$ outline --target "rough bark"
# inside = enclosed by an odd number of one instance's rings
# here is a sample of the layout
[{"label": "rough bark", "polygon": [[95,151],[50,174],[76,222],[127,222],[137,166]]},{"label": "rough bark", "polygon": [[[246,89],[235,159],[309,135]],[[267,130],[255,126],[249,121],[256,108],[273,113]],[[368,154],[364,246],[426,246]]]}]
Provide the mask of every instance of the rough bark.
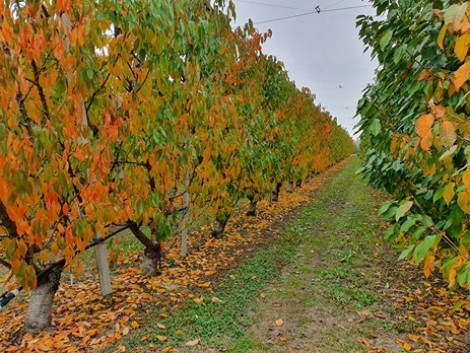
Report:
[{"label": "rough bark", "polygon": [[36,332],[43,331],[51,326],[52,314],[51,315],[53,301],[55,294],[59,287],[61,275],[63,268],[63,263],[53,268],[38,279],[38,283],[37,288],[31,291],[28,309],[24,323],[25,327],[29,330]]},{"label": "rough bark", "polygon": [[248,197],[248,198],[250,202],[248,210],[246,214],[246,216],[256,216],[257,201],[254,200],[254,197]]},{"label": "rough bark", "polygon": [[226,215],[224,214],[222,215],[218,215],[216,218],[215,224],[213,229],[211,235],[216,238],[220,238],[224,232],[227,224],[230,217],[230,215]]},{"label": "rough bark", "polygon": [[152,276],[156,276],[160,274],[161,254],[161,250],[159,244],[155,243],[150,239],[141,231],[139,225],[133,223],[130,228],[134,235],[145,247],[141,267],[143,274]]},{"label": "rough bark", "polygon": [[271,196],[271,201],[274,202],[278,202],[279,200],[279,195],[282,184],[280,181],[278,184],[277,182],[275,189],[272,191]]},{"label": "rough bark", "polygon": [[294,189],[294,183],[291,181],[289,181],[286,188],[286,192],[291,193],[293,193]]},{"label": "rough bark", "polygon": [[16,224],[9,218],[6,207],[5,206],[1,201],[0,203],[0,224],[1,224],[3,228],[5,228],[10,236],[16,236]]}]

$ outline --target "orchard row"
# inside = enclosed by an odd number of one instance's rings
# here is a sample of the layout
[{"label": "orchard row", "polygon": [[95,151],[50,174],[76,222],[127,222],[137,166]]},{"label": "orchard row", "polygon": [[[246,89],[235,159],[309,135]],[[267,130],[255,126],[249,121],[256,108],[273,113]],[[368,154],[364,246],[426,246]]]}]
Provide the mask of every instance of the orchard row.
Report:
[{"label": "orchard row", "polygon": [[[126,225],[145,246],[146,271],[152,274],[161,258],[161,242],[181,228],[183,257],[188,227],[199,214],[216,219],[213,236],[221,236],[226,223],[239,200],[250,199],[250,214],[256,213],[256,202],[270,194],[274,200],[283,182],[288,184],[322,171],[351,154],[355,148],[351,138],[323,108],[315,104],[313,94],[306,89],[298,90],[276,58],[263,54],[260,47],[271,35],[258,33],[249,22],[244,28],[232,29],[233,3],[201,1],[141,0],[61,1],[0,3],[0,204],[2,264],[10,268],[21,285],[32,289],[42,303],[54,295],[63,265],[38,279],[36,273],[63,257],[66,265],[80,267],[78,257],[96,236],[105,236],[113,226]],[[38,320],[38,310],[32,302],[25,323],[30,327],[43,329],[51,320]]]},{"label": "orchard row", "polygon": [[366,164],[362,171],[373,184],[384,189],[395,196],[397,200],[385,204],[381,211],[387,217],[393,220],[393,225],[386,235],[404,248],[401,258],[424,264],[424,274],[429,277],[436,267],[440,270],[451,288],[459,285],[470,289],[470,258],[469,254],[470,238],[470,147],[470,87],[468,81],[470,70],[470,59],[468,55],[470,40],[470,7],[468,2],[452,1],[413,1],[403,2],[376,0],[374,6],[382,17],[374,19],[365,16],[359,19],[362,38],[380,63],[375,83],[369,86],[357,110],[361,116],[362,146],[366,156]]}]

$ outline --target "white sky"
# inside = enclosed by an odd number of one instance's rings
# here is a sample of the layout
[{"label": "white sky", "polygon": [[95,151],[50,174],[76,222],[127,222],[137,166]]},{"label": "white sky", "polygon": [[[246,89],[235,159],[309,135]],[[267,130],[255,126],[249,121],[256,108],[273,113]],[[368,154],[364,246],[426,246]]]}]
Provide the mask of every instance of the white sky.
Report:
[{"label": "white sky", "polygon": [[[237,11],[237,21],[234,25],[243,25],[250,17],[261,33],[271,28],[274,36],[265,44],[263,51],[276,56],[279,60],[283,61],[291,79],[295,81],[298,87],[308,86],[317,97],[316,101],[337,117],[339,122],[352,134],[357,118],[353,120],[358,100],[362,96],[361,92],[368,83],[372,81],[377,63],[371,61],[369,52],[363,53],[364,48],[356,27],[356,17],[361,14],[375,15],[375,10],[371,7],[365,7],[335,11],[331,10],[349,7],[370,5],[366,0],[234,0]],[[316,6],[328,11],[320,14],[316,13],[289,19],[256,24],[259,22],[314,11]]]}]

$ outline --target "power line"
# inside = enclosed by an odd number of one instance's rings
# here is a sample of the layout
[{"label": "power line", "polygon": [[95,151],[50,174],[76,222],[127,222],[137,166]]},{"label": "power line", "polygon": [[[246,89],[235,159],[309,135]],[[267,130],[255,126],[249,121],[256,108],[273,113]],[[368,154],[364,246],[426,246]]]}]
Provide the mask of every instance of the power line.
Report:
[{"label": "power line", "polygon": [[346,0],[341,0],[325,8],[323,11],[327,10],[339,4],[344,2]]},{"label": "power line", "polygon": [[[255,25],[284,20],[299,17],[305,16],[313,14],[319,13],[318,11],[314,10],[315,11],[311,11],[304,13],[295,15],[276,18],[262,21],[254,23]],[[372,7],[372,5],[359,5],[361,6],[343,7],[344,8],[329,9],[321,10],[320,13],[326,12],[330,12],[344,10],[355,9],[359,8]]]},{"label": "power line", "polygon": [[284,6],[272,4],[263,3],[254,1],[242,0],[235,0],[238,2],[250,4],[252,4],[266,6],[280,8],[289,9],[302,10],[307,11],[311,11],[311,9],[301,8],[296,7]]}]

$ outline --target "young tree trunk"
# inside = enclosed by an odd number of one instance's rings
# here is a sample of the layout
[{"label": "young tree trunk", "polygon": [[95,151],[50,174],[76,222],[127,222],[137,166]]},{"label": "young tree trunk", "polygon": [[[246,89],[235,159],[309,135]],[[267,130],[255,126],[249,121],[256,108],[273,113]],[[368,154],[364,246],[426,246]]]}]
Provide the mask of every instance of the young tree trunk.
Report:
[{"label": "young tree trunk", "polygon": [[230,217],[230,215],[223,214],[221,215],[217,215],[215,224],[213,229],[211,235],[216,238],[220,238],[224,232],[225,230],[226,224],[227,224]]},{"label": "young tree trunk", "polygon": [[296,186],[296,187],[300,188],[302,185],[302,181],[300,178],[298,181],[297,179]]},{"label": "young tree trunk", "polygon": [[61,275],[63,268],[63,264],[62,264],[55,267],[38,279],[37,289],[31,290],[28,309],[24,323],[25,327],[29,330],[36,332],[43,331],[51,326],[52,316],[51,312],[54,296],[59,287]]},{"label": "young tree trunk", "polygon": [[256,216],[257,201],[254,201],[254,197],[252,196],[248,196],[248,198],[250,202],[248,210],[246,214],[246,216]]},{"label": "young tree trunk", "polygon": [[150,239],[141,231],[139,225],[133,223],[130,228],[134,235],[145,247],[141,267],[143,274],[152,276],[156,276],[160,274],[159,268],[161,261],[161,250],[159,244],[155,243]]},{"label": "young tree trunk", "polygon": [[294,183],[291,181],[289,181],[286,188],[286,192],[291,193],[293,193],[294,189]]},{"label": "young tree trunk", "polygon": [[281,182],[278,182],[276,185],[275,189],[272,191],[271,196],[271,200],[272,202],[276,202],[279,201],[279,195],[282,184]]}]

